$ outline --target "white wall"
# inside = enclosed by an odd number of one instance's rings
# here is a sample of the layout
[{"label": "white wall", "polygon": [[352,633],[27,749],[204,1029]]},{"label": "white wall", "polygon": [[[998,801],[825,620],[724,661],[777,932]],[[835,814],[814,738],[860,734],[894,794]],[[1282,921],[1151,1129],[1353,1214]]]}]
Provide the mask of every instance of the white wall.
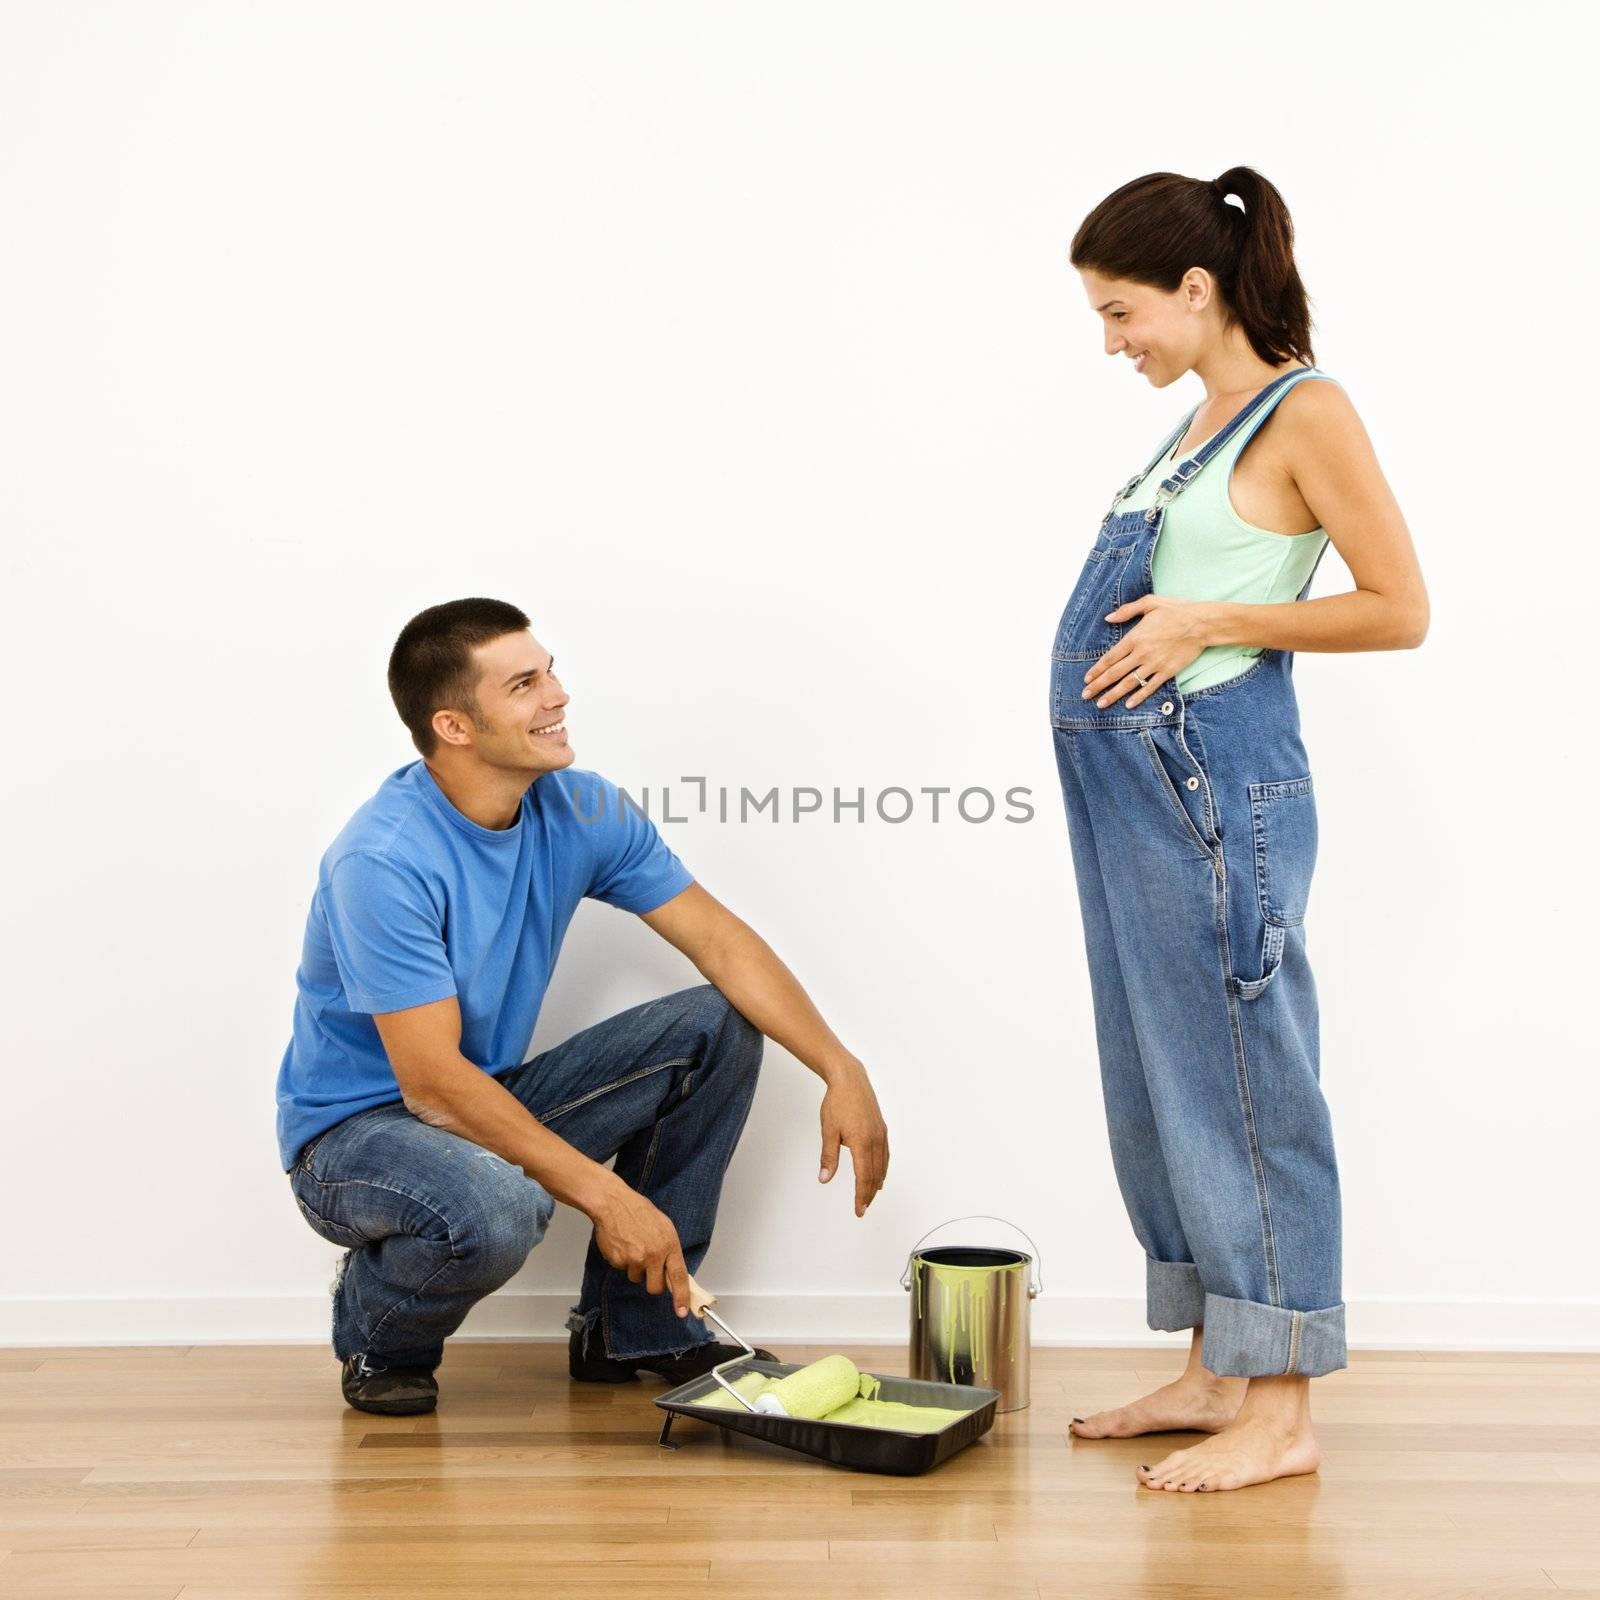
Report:
[{"label": "white wall", "polygon": [[[577,758],[628,785],[1030,786],[1031,823],[669,824],[666,835],[705,884],[764,932],[875,1074],[894,1140],[891,1181],[864,1221],[816,1179],[815,1080],[774,1045],[704,1278],[763,1336],[902,1336],[901,1262],[922,1231],[963,1211],[1015,1217],[1044,1250],[1041,1339],[1173,1342],[1144,1329],[1142,1265],[1109,1166],[1075,891],[1044,706],[1051,631],[1104,503],[1200,391],[1156,391],[1108,359],[1065,246],[1086,210],[1135,174],[1256,164],[1286,193],[1317,318],[1316,354],[1361,411],[1418,542],[1435,609],[1422,651],[1298,657],[1296,674],[1321,805],[1322,849],[1308,932],[1323,1001],[1324,1080],[1341,1152],[1351,1344],[1600,1345],[1594,1239],[1594,615],[1593,326],[1585,290],[1587,64],[1565,6],[1346,8],[1337,21],[1276,8],[869,5],[155,4],[6,6],[0,48],[0,502],[5,520],[9,729],[5,1171],[15,1220],[0,1262],[0,1340],[326,1338],[332,1248],[306,1230],[275,1160],[272,1094],[316,859],[352,809],[412,753],[386,695],[383,666],[397,628],[423,605],[470,593],[515,600],[562,659]],[[632,917],[589,904],[572,929],[533,1047],[698,975]],[[512,1285],[473,1314],[467,1332],[552,1333],[575,1287],[585,1232],[567,1212]],[[1330,551],[1315,592],[1349,585]]]}]

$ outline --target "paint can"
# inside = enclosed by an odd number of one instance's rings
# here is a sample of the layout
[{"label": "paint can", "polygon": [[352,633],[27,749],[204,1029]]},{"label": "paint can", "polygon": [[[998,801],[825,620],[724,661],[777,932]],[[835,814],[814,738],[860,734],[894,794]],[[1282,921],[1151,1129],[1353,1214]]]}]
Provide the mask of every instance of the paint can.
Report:
[{"label": "paint can", "polygon": [[[999,1412],[1024,1409],[1029,1403],[1030,1308],[1042,1288],[1042,1279],[1030,1276],[1038,1248],[1023,1230],[997,1217],[976,1216],[953,1219],[926,1233],[911,1250],[900,1285],[910,1292],[910,1376],[915,1379],[987,1387],[1000,1391]],[[994,1221],[1015,1229],[1033,1247],[1034,1255],[1013,1249],[966,1245],[922,1248],[939,1229],[971,1220]]]}]

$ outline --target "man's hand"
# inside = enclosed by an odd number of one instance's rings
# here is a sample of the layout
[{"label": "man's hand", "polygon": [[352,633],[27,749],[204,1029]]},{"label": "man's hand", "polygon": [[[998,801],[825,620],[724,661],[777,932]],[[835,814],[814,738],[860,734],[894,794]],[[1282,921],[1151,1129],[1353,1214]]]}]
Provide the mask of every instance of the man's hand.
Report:
[{"label": "man's hand", "polygon": [[679,1317],[689,1314],[689,1275],[675,1226],[670,1219],[646,1198],[619,1180],[592,1212],[596,1246],[611,1265],[626,1272],[631,1282],[643,1281],[651,1293],[671,1292]]},{"label": "man's hand", "polygon": [[861,1216],[883,1183],[888,1165],[887,1132],[865,1069],[827,1025],[795,977],[757,933],[697,884],[692,884],[653,911],[640,914],[646,924],[684,954],[753,1026],[788,1050],[828,1084],[821,1108],[822,1155],[821,1182],[828,1183],[837,1167],[841,1143],[850,1149],[855,1170],[857,1216]]},{"label": "man's hand", "polygon": [[885,1181],[889,1159],[887,1130],[865,1069],[858,1066],[832,1081],[821,1104],[822,1161],[819,1182],[829,1182],[838,1166],[840,1145],[850,1149],[855,1178],[855,1212],[861,1217]]}]

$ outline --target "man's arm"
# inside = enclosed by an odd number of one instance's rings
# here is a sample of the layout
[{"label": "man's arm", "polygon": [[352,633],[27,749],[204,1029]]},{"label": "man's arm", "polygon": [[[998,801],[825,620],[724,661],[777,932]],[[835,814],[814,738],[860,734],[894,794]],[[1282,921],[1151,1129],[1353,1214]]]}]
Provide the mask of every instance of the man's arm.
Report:
[{"label": "man's arm", "polygon": [[655,1293],[670,1291],[680,1317],[688,1312],[688,1273],[674,1225],[657,1207],[610,1171],[549,1130],[505,1087],[460,1054],[461,1021],[458,1000],[453,996],[427,1004],[373,1016],[407,1108],[420,1119],[484,1146],[524,1171],[558,1200],[578,1208],[593,1220],[597,1246],[606,1260]]},{"label": "man's arm", "polygon": [[842,1045],[793,974],[754,930],[695,882],[653,911],[641,913],[641,920],[681,951],[745,1018],[815,1072],[827,1086],[821,1109],[822,1157],[819,1181],[828,1182],[837,1166],[841,1144],[850,1150],[855,1172],[855,1211],[861,1217],[885,1181],[889,1157],[887,1130],[864,1065]]}]

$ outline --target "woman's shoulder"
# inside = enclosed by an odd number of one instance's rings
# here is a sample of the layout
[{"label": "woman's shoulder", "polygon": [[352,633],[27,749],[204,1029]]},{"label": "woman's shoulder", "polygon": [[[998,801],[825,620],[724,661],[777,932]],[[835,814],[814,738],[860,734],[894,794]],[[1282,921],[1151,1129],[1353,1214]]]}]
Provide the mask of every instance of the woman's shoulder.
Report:
[{"label": "woman's shoulder", "polygon": [[1276,432],[1279,444],[1292,454],[1297,449],[1336,446],[1340,441],[1365,437],[1365,428],[1343,382],[1316,368],[1315,375],[1296,380],[1273,408],[1278,417]]},{"label": "woman's shoulder", "polygon": [[1316,513],[1324,525],[1330,521],[1326,507],[1338,497],[1368,493],[1381,476],[1373,442],[1343,383],[1319,371],[1317,379],[1305,378],[1293,384],[1276,409],[1282,415],[1275,428],[1269,453],[1277,467],[1293,479],[1309,506],[1316,493]]},{"label": "woman's shoulder", "polygon": [[1319,368],[1311,368],[1307,374],[1290,385],[1275,408],[1286,416],[1295,416],[1315,422],[1343,415],[1354,415],[1354,406],[1342,381]]}]

